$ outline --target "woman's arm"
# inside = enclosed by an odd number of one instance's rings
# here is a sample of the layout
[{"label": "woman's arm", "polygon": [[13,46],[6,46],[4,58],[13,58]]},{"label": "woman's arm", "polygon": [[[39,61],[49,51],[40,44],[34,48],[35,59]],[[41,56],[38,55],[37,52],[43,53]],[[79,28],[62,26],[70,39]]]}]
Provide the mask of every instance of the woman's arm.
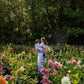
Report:
[{"label": "woman's arm", "polygon": [[45,49],[42,45],[41,48]]},{"label": "woman's arm", "polygon": [[36,49],[36,51],[40,51],[40,49]]}]

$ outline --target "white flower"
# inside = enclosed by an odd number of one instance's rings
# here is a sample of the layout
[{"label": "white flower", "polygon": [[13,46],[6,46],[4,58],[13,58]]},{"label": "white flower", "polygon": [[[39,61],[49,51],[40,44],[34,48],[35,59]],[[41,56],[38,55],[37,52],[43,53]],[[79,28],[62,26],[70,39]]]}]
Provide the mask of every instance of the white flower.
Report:
[{"label": "white flower", "polygon": [[81,60],[78,60],[77,64],[78,63],[80,66]]},{"label": "white flower", "polygon": [[61,84],[71,84],[70,79],[69,81],[69,77],[65,76],[61,79]]},{"label": "white flower", "polygon": [[81,61],[82,60],[78,60],[77,64],[78,62],[78,67],[80,67]]},{"label": "white flower", "polygon": [[68,60],[67,62],[66,60],[66,64],[68,64],[72,62]]},{"label": "white flower", "polygon": [[21,56],[20,52],[18,55]]},{"label": "white flower", "polygon": [[81,66],[84,67],[84,64]]},{"label": "white flower", "polygon": [[24,67],[21,67],[21,71],[23,72],[24,71]]},{"label": "white flower", "polygon": [[52,48],[48,47],[48,51],[52,50],[50,49]]},{"label": "white flower", "polygon": [[68,66],[64,66],[65,70],[67,67]]}]

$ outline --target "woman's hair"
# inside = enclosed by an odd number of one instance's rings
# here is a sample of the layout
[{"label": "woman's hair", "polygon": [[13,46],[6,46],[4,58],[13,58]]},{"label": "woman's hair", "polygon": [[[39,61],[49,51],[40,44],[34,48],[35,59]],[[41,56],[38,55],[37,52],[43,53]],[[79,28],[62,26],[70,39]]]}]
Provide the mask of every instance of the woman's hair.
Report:
[{"label": "woman's hair", "polygon": [[48,45],[48,43],[45,39],[45,37],[42,37],[41,40],[45,43],[43,44]]},{"label": "woman's hair", "polygon": [[35,42],[35,44],[39,42],[39,39],[36,39]]}]

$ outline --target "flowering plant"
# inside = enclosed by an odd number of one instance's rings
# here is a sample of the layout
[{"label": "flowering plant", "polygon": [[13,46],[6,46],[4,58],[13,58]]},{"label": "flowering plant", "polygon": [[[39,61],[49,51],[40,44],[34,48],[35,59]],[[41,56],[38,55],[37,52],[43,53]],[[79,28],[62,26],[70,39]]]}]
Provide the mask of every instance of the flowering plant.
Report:
[{"label": "flowering plant", "polygon": [[47,54],[51,52],[51,48],[47,45],[45,45],[44,53]]}]

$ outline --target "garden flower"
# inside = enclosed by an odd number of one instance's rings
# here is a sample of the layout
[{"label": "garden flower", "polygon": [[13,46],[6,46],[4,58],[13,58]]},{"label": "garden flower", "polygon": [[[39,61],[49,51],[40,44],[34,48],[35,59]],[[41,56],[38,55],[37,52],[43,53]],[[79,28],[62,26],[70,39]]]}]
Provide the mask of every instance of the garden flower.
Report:
[{"label": "garden flower", "polygon": [[14,49],[12,48],[7,49],[10,51],[11,51]]},{"label": "garden flower", "polygon": [[79,52],[80,51],[83,49],[79,48]]},{"label": "garden flower", "polygon": [[48,62],[48,63],[50,66],[50,67],[54,68],[54,65],[52,60],[50,59]]},{"label": "garden flower", "polygon": [[50,51],[50,47],[47,47],[47,50]]},{"label": "garden flower", "polygon": [[81,64],[81,60],[80,59],[77,63],[80,65]]},{"label": "garden flower", "polygon": [[76,69],[78,67],[73,67],[73,69]]},{"label": "garden flower", "polygon": [[2,70],[3,74],[5,71],[6,70]]},{"label": "garden flower", "polygon": [[20,52],[18,55],[21,56]]},{"label": "garden flower", "polygon": [[61,80],[61,84],[71,84],[70,79],[69,81],[69,77],[64,76]]},{"label": "garden flower", "polygon": [[67,67],[68,66],[64,66],[65,70]]},{"label": "garden flower", "polygon": [[78,50],[79,55],[80,54],[80,50]]},{"label": "garden flower", "polygon": [[58,63],[60,62],[55,61],[55,63],[56,67],[62,69],[62,64]]},{"label": "garden flower", "polygon": [[68,73],[71,73],[71,70],[68,70]]},{"label": "garden flower", "polygon": [[10,71],[11,71],[11,68],[9,67],[6,68]]},{"label": "garden flower", "polygon": [[10,54],[9,58],[13,57],[11,56]]},{"label": "garden flower", "polygon": [[67,64],[71,63],[71,61],[67,60],[66,63]]},{"label": "garden flower", "polygon": [[16,72],[19,74],[23,71],[20,69]]},{"label": "garden flower", "polygon": [[25,52],[22,52],[21,55],[24,56],[25,54]]},{"label": "garden flower", "polygon": [[41,82],[43,84],[48,84],[52,83],[49,79],[44,76],[43,77],[43,78]]},{"label": "garden flower", "polygon": [[1,66],[0,64],[0,68],[3,68],[2,64]]},{"label": "garden flower", "polygon": [[7,75],[6,79],[9,80],[10,80],[11,76],[9,75]]},{"label": "garden flower", "polygon": [[81,66],[84,67],[84,64]]},{"label": "garden flower", "polygon": [[74,61],[73,59],[72,64],[77,65],[78,65],[78,64],[75,59]]},{"label": "garden flower", "polygon": [[24,71],[24,67],[21,67],[21,71],[23,72]]},{"label": "garden flower", "polygon": [[59,68],[62,69],[62,64],[61,65],[60,63]]},{"label": "garden flower", "polygon": [[57,73],[55,69],[53,69],[53,75],[54,77]]},{"label": "garden flower", "polygon": [[57,59],[55,57],[55,61],[57,61]]},{"label": "garden flower", "polygon": [[66,51],[66,54],[68,54],[68,51]]},{"label": "garden flower", "polygon": [[32,48],[32,52],[33,51],[36,49]]},{"label": "garden flower", "polygon": [[39,71],[43,74],[48,74],[50,70],[51,69],[47,69],[43,68]]},{"label": "garden flower", "polygon": [[11,76],[9,75],[5,75],[5,78],[8,80],[10,80]]},{"label": "garden flower", "polygon": [[9,63],[12,63],[12,60],[9,60]]},{"label": "garden flower", "polygon": [[1,58],[2,61],[5,57],[4,54]]},{"label": "garden flower", "polygon": [[82,66],[81,65],[81,60],[77,60],[79,61],[76,63],[78,63],[78,67]]},{"label": "garden flower", "polygon": [[6,84],[6,79],[4,77],[0,76],[0,84]]},{"label": "garden flower", "polygon": [[55,61],[56,68],[57,67],[59,66],[59,62]]},{"label": "garden flower", "polygon": [[11,81],[15,81],[15,77],[13,75],[10,79]]}]

